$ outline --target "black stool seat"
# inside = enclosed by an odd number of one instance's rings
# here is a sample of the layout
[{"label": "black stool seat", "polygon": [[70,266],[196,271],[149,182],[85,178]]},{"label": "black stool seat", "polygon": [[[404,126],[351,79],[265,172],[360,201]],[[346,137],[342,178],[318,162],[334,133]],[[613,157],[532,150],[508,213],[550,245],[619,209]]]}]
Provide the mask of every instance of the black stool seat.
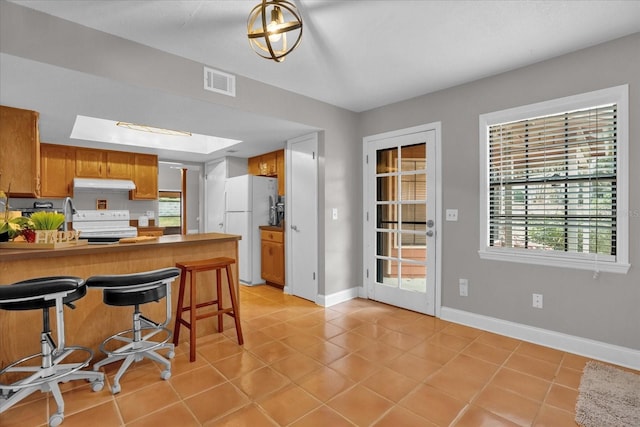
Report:
[{"label": "black stool seat", "polygon": [[83,279],[77,277],[65,276],[56,276],[54,277],[46,277],[26,280],[7,286],[0,286],[0,309],[16,311],[17,310],[30,310],[48,308],[56,305],[56,300],[51,298],[51,295],[59,293],[68,293],[63,299],[63,304],[68,304],[83,297],[87,292],[85,283]]},{"label": "black stool seat", "polygon": [[166,288],[161,281],[178,276],[179,272],[175,267],[156,270],[138,273],[114,275],[102,275],[90,277],[87,281],[87,287],[103,288],[103,302],[108,305],[117,306],[130,306],[143,304],[158,301],[166,296]]},{"label": "black stool seat", "polygon": [[[171,267],[161,269],[136,273],[113,275],[100,275],[89,277],[86,281],[87,287],[103,289],[103,303],[113,306],[135,306],[132,321],[132,328],[118,333],[109,337],[102,342],[100,349],[108,357],[94,365],[94,371],[105,365],[119,361],[123,361],[113,381],[112,394],[120,393],[120,379],[131,364],[147,358],[163,364],[165,368],[161,373],[161,378],[167,380],[171,374],[171,365],[169,359],[175,355],[173,343],[169,343],[173,334],[166,327],[171,317],[171,283],[181,273],[178,268]],[[139,306],[147,303],[160,301],[165,298],[166,306],[166,320],[160,324],[144,316]],[[168,350],[166,359],[157,350]]]}]

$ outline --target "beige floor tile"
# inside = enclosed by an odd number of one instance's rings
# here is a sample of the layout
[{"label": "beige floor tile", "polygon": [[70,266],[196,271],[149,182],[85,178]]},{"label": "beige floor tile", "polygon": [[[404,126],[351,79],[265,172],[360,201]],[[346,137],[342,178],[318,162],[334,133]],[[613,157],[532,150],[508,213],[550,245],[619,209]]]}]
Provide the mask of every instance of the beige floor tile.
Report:
[{"label": "beige floor tile", "polygon": [[399,349],[403,351],[407,351],[414,347],[425,339],[422,337],[407,334],[397,331],[390,331],[390,332],[378,338],[377,341],[378,342],[384,343]]},{"label": "beige floor tile", "polygon": [[563,365],[561,365],[556,375],[554,382],[561,385],[574,389],[578,389],[582,375],[582,371],[580,371],[568,368]]},{"label": "beige floor tile", "polygon": [[236,410],[249,404],[250,400],[232,384],[228,382],[193,396],[184,401],[187,406],[201,424],[218,419]]},{"label": "beige floor tile", "polygon": [[351,354],[330,364],[329,367],[337,371],[343,375],[357,382],[363,380],[372,374],[380,368],[380,366],[360,356],[353,354]]},{"label": "beige floor tile", "polygon": [[195,418],[187,407],[183,402],[180,402],[141,418],[136,421],[127,424],[127,427],[146,427],[169,426],[192,427],[197,427],[201,425]]},{"label": "beige floor tile", "polygon": [[212,364],[215,368],[217,370],[228,379],[236,378],[247,373],[265,366],[265,363],[257,357],[246,351],[236,354],[224,359],[219,360]]},{"label": "beige floor tile", "polygon": [[378,427],[436,427],[436,425],[425,419],[401,407],[395,406],[372,425]]},{"label": "beige floor tile", "polygon": [[416,380],[400,375],[396,372],[388,368],[384,368],[375,373],[362,382],[362,384],[384,397],[394,402],[398,402],[407,396],[414,389],[418,386],[419,382]]},{"label": "beige floor tile", "polygon": [[463,325],[457,324],[451,324],[445,328],[444,328],[442,332],[449,335],[453,335],[463,337],[468,339],[473,340],[477,338],[484,333],[483,331]]},{"label": "beige floor tile", "polygon": [[181,398],[184,399],[198,393],[226,382],[226,378],[210,365],[206,364],[200,368],[196,369],[177,375],[173,375],[169,380],[169,382],[173,387]]},{"label": "beige floor tile", "polygon": [[292,424],[291,427],[316,427],[320,426],[343,427],[352,427],[355,425],[329,407],[322,405],[324,406],[319,407]]},{"label": "beige floor tile", "polygon": [[413,379],[417,381],[422,381],[439,370],[442,366],[440,364],[428,361],[408,353],[406,353],[389,362],[385,365],[396,372]]},{"label": "beige floor tile", "polygon": [[204,357],[208,361],[212,363],[217,361],[242,352],[243,348],[236,343],[229,340],[222,341],[200,346],[197,346],[197,355]]},{"label": "beige floor tile", "polygon": [[538,359],[513,353],[504,365],[506,367],[541,378],[547,381],[552,381],[554,378],[559,365],[554,364]]},{"label": "beige floor tile", "polygon": [[540,406],[538,402],[526,398],[522,396],[494,386],[489,386],[482,391],[474,403],[495,414],[510,421],[522,426],[530,426],[533,422]]},{"label": "beige floor tile", "polygon": [[575,413],[565,411],[561,409],[546,405],[543,405],[540,410],[536,419],[533,425],[535,427],[576,427],[575,417]]},{"label": "beige floor tile", "polygon": [[375,363],[384,364],[403,354],[403,351],[399,349],[382,342],[377,341],[355,352],[356,354],[365,358]]},{"label": "beige floor tile", "polygon": [[522,342],[515,351],[515,353],[543,360],[550,363],[555,364],[559,364],[563,358],[564,352],[554,349],[526,342]]},{"label": "beige floor tile", "polygon": [[325,340],[332,338],[345,332],[345,330],[338,326],[327,323],[321,323],[310,327],[305,331],[309,334]]},{"label": "beige floor tile", "polygon": [[308,374],[313,371],[323,367],[321,363],[310,357],[301,353],[298,353],[273,363],[271,367],[282,374],[294,381]]},{"label": "beige floor tile", "polygon": [[347,377],[328,367],[323,367],[300,379],[298,383],[300,386],[320,401],[324,402],[330,399],[339,393],[353,386],[355,382]]},{"label": "beige floor tile", "polygon": [[509,351],[513,351],[520,345],[520,341],[516,339],[500,335],[488,332],[485,332],[476,338],[476,342],[484,344],[503,349]]},{"label": "beige floor tile", "polygon": [[466,402],[470,402],[485,386],[486,382],[473,376],[470,376],[463,372],[457,369],[446,366],[428,378],[425,383],[453,396]]},{"label": "beige floor tile", "polygon": [[443,365],[447,363],[457,355],[458,351],[441,346],[429,341],[425,341],[420,343],[409,351],[410,353],[427,360]]},{"label": "beige floor tile", "polygon": [[335,336],[327,341],[340,346],[344,348],[350,352],[355,352],[374,343],[375,341],[371,339],[359,334],[352,331],[348,331],[344,333],[336,336]]},{"label": "beige floor tile", "polygon": [[259,408],[254,404],[242,408],[226,416],[219,420],[212,421],[203,425],[206,427],[245,427],[274,427],[278,425],[275,421],[270,418]]},{"label": "beige floor tile", "polygon": [[395,404],[367,388],[360,385],[358,385],[340,394],[327,402],[327,405],[344,416],[356,425],[369,425],[394,405]]},{"label": "beige floor tile", "polygon": [[254,354],[264,362],[268,364],[272,363],[290,356],[296,354],[297,351],[279,341],[271,341],[271,342],[255,348],[250,351]]},{"label": "beige floor tile", "polygon": [[431,336],[427,341],[433,344],[448,348],[452,350],[459,351],[463,350],[464,348],[472,342],[472,339],[460,336],[453,335],[442,332],[438,332]]},{"label": "beige floor tile", "polygon": [[[117,407],[113,399],[109,401],[97,406],[92,407],[84,411],[70,415],[66,415],[61,426],[66,427],[86,427],[90,425],[92,427],[119,427],[124,425]],[[4,427],[6,424],[0,424]],[[23,427],[28,426],[25,423]]]},{"label": "beige floor tile", "polygon": [[292,385],[268,396],[264,399],[258,402],[259,406],[273,419],[281,425],[287,425],[301,418],[321,405],[321,402],[305,391],[303,388],[296,385]]},{"label": "beige floor tile", "polygon": [[470,406],[454,425],[457,427],[517,427],[519,425],[496,415],[482,408],[475,406]]},{"label": "beige floor tile", "polygon": [[562,409],[568,412],[572,412],[575,411],[575,406],[578,395],[578,390],[562,386],[563,385],[553,384],[545,401],[545,404]]},{"label": "beige floor tile", "polygon": [[352,330],[352,331],[356,333],[364,336],[368,338],[376,340],[380,338],[384,335],[390,332],[391,330],[383,327],[374,323],[365,323],[360,326]]},{"label": "beige floor tile", "polygon": [[[351,316],[346,315],[342,315],[342,316],[332,319],[328,322],[345,330],[351,330],[363,325],[364,323],[363,321]],[[334,308],[336,307],[331,307]]]},{"label": "beige floor tile", "polygon": [[129,423],[141,417],[171,405],[179,402],[180,398],[168,382],[164,381],[141,389],[134,393],[130,393],[122,396],[116,395],[116,401],[121,413],[123,419],[125,423]]},{"label": "beige floor tile", "polygon": [[288,336],[282,339],[281,342],[296,350],[301,351],[304,349],[312,346],[321,344],[323,341],[323,339],[317,337],[306,333],[297,333]]},{"label": "beige floor tile", "polygon": [[448,426],[466,406],[465,402],[428,385],[422,384],[412,393],[400,402],[401,406],[418,415],[440,426]]},{"label": "beige floor tile", "polygon": [[271,368],[265,366],[233,380],[232,383],[251,398],[253,400],[263,397],[280,389],[291,383],[291,381]]},{"label": "beige floor tile", "polygon": [[492,346],[476,342],[473,342],[462,351],[463,354],[477,358],[498,365],[502,364],[510,355],[512,351],[505,350]]},{"label": "beige floor tile", "polygon": [[349,351],[344,348],[327,341],[323,343],[303,350],[303,352],[321,363],[327,365],[349,354]]},{"label": "beige floor tile", "polygon": [[506,368],[503,368],[495,375],[490,384],[513,392],[536,401],[542,402],[547,394],[551,385],[551,383],[542,379],[525,374],[521,372]]}]

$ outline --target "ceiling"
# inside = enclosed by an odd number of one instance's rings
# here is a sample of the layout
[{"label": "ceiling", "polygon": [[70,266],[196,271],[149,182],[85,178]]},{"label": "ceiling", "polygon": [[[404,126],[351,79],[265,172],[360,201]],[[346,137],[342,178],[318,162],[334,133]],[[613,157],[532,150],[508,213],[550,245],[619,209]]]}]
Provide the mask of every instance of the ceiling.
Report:
[{"label": "ceiling", "polygon": [[[246,35],[246,24],[249,13],[258,0],[159,1],[82,1],[62,0],[30,1],[16,0],[12,2],[205,64],[224,71],[250,78],[356,112],[363,111],[514,69],[640,31],[640,1],[512,1],[294,0],[302,15],[304,26],[302,44],[282,62],[278,63],[260,58],[249,47]],[[235,121],[227,118],[206,128],[186,120],[173,119],[165,127],[249,141],[257,135],[270,144],[310,131],[309,127],[287,122],[271,122],[265,118],[251,117],[257,121],[242,135],[228,126]],[[93,85],[91,91],[145,91],[139,88],[115,87],[113,82],[86,81],[87,85],[104,84],[98,89]],[[130,105],[131,116],[121,119],[134,122],[137,118],[144,119],[137,105]],[[184,103],[185,112],[201,107],[199,101],[172,99]],[[77,114],[102,118],[100,109],[94,106],[93,111],[83,111],[76,105]],[[100,80],[86,76],[68,76],[68,70],[54,70],[74,82],[76,78]],[[5,61],[13,62],[18,58],[2,58],[2,72],[5,73]],[[240,154],[250,155],[254,147]],[[223,116],[231,112],[218,111]],[[15,64],[17,73],[21,64]],[[284,132],[272,129],[274,125]]]}]

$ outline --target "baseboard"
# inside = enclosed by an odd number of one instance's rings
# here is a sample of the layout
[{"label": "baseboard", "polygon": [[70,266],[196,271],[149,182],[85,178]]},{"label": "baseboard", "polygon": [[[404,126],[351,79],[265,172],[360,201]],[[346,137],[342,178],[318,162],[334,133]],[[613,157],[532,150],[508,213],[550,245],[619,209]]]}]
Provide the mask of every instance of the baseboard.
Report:
[{"label": "baseboard", "polygon": [[633,349],[584,338],[544,329],[516,323],[460,310],[447,307],[441,307],[440,315],[441,319],[473,327],[506,336],[576,354],[640,371],[640,350]]},{"label": "baseboard", "polygon": [[359,287],[354,287],[328,295],[318,295],[316,301],[317,304],[325,307],[329,307],[358,297],[359,295]]}]

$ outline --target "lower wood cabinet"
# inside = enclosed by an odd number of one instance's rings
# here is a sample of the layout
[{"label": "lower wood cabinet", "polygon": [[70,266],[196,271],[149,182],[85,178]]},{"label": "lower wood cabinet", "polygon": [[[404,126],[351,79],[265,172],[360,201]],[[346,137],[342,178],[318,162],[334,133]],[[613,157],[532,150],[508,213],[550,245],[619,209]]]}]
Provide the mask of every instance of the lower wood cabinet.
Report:
[{"label": "lower wood cabinet", "polygon": [[271,229],[261,229],[261,276],[268,284],[280,287],[285,287],[285,262],[284,231],[275,231]]}]

